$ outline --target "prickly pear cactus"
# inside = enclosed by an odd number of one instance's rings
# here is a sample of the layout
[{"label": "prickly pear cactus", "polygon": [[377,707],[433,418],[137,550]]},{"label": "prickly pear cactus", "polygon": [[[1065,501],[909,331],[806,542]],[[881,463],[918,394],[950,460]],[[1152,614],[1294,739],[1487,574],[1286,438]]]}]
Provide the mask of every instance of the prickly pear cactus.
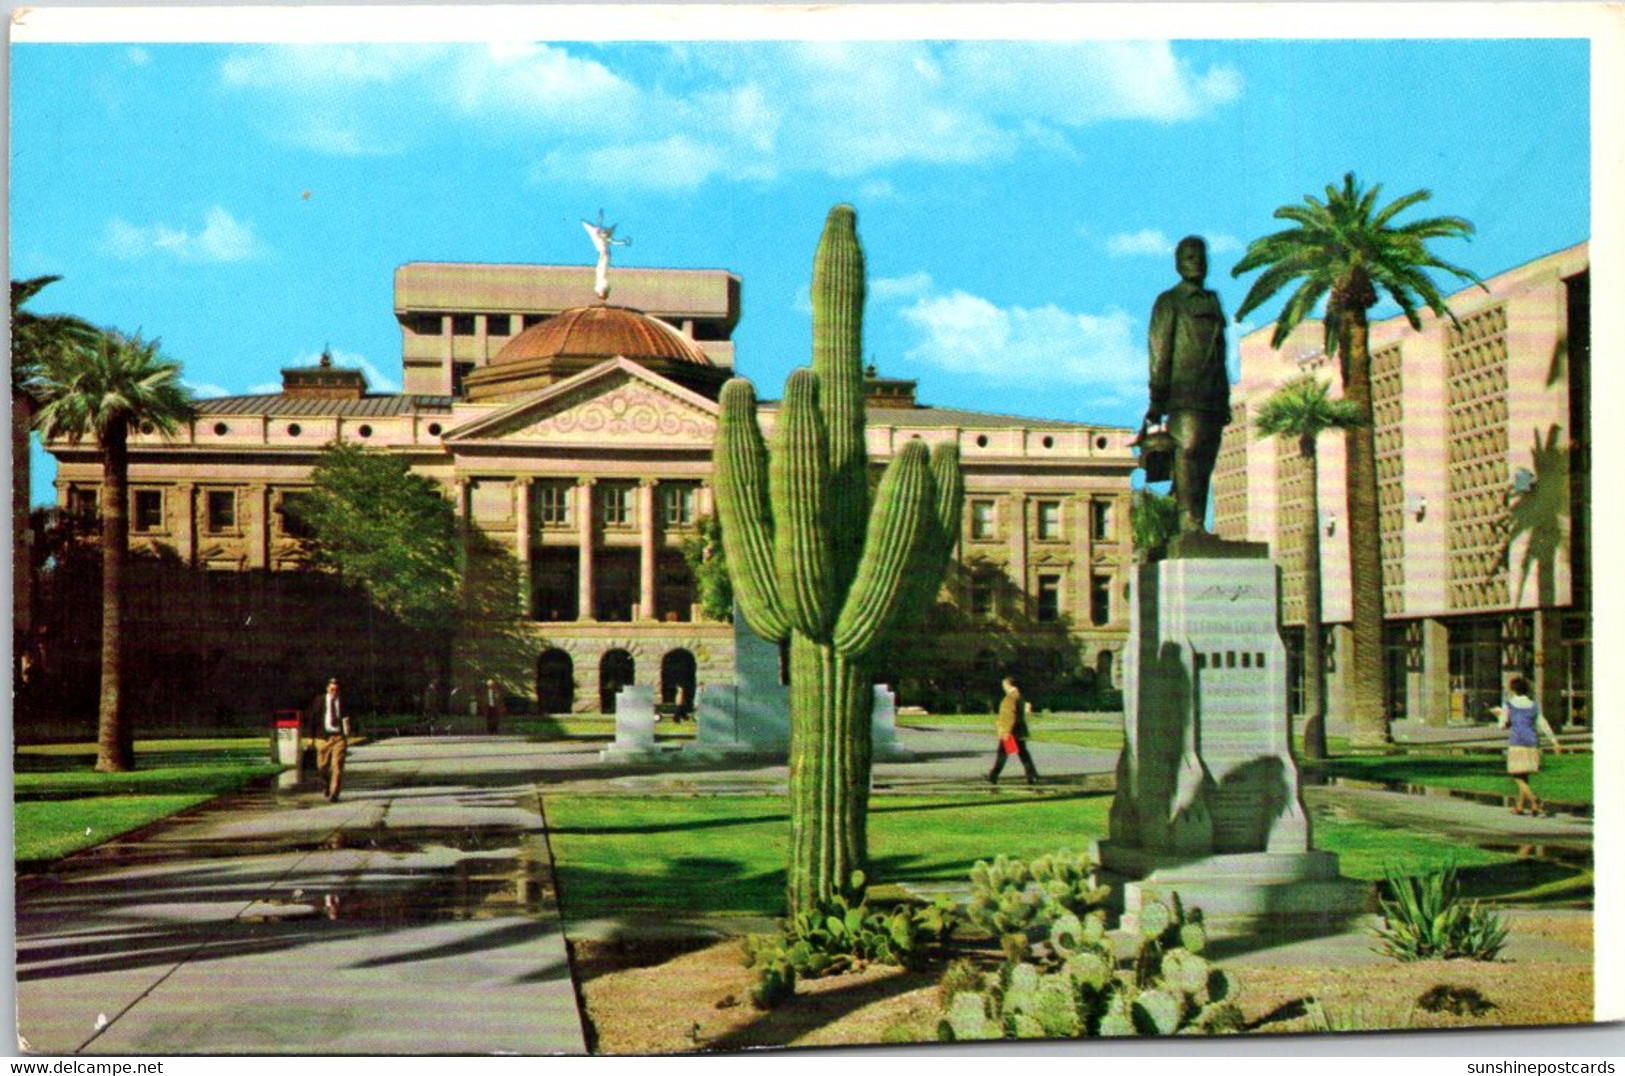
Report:
[{"label": "prickly pear cactus", "polygon": [[850,205],[831,209],[815,258],[813,281],[813,366],[791,374],[777,418],[771,454],[762,440],[751,383],[737,378],[724,385],[714,467],[718,512],[739,605],[749,625],[766,639],[791,642],[791,849],[787,889],[792,914],[839,893],[844,879],[867,862],[866,820],[872,749],[870,667],[882,640],[920,614],[936,592],[956,539],[963,492],[957,445],[941,444],[929,455],[921,441],[909,441],[887,467],[871,505],[867,472],[862,355],[864,261]]}]

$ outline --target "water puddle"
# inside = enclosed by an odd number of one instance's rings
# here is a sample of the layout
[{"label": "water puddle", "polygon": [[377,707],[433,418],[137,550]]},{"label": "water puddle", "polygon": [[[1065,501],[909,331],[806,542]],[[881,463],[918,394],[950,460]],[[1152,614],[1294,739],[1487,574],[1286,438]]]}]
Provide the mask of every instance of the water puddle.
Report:
[{"label": "water puddle", "polygon": [[[1516,798],[1512,795],[1450,788],[1404,782],[1342,776],[1317,777],[1306,773],[1302,778],[1303,784],[1357,790],[1393,792],[1421,798],[1455,799],[1510,810]],[[1550,813],[1590,819],[1594,810],[1591,805],[1554,803],[1546,800],[1546,808]]]}]

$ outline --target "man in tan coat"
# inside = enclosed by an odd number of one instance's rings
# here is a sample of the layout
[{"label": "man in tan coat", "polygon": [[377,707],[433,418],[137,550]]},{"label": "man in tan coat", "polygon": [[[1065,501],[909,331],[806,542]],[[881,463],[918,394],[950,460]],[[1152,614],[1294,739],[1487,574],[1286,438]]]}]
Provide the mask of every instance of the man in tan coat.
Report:
[{"label": "man in tan coat", "polygon": [[1028,731],[1025,719],[1025,704],[1014,677],[1006,677],[1002,683],[1005,694],[1000,704],[995,726],[999,740],[995,762],[987,780],[995,786],[1010,754],[1019,755],[1029,785],[1036,785],[1039,777],[1026,745]]}]

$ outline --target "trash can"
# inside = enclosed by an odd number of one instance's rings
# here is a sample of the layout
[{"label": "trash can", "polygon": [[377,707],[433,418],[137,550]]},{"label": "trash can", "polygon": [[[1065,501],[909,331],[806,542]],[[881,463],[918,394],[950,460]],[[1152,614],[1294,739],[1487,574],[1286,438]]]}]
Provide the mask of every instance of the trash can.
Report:
[{"label": "trash can", "polygon": [[298,771],[302,766],[301,735],[302,714],[297,710],[282,710],[274,712],[272,721],[273,761]]}]

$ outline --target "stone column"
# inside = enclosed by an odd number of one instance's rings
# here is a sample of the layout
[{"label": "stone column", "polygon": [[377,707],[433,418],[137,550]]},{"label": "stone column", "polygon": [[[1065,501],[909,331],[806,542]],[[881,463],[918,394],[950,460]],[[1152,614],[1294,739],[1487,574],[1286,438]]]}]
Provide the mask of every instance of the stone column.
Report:
[{"label": "stone column", "polygon": [[1435,618],[1427,618],[1421,622],[1422,648],[1420,673],[1414,678],[1417,683],[1417,696],[1410,712],[1425,725],[1442,727],[1448,724],[1450,719],[1449,630],[1445,622]]},{"label": "stone column", "polygon": [[1549,608],[1538,608],[1533,611],[1534,651],[1534,688],[1541,710],[1554,729],[1560,729],[1567,721],[1567,708],[1562,693],[1566,680],[1564,665],[1565,651],[1562,642],[1562,615],[1560,610]]},{"label": "stone column", "polygon": [[595,621],[593,568],[594,558],[594,500],[593,491],[596,480],[590,477],[579,478],[576,489],[576,505],[579,534],[579,598],[578,621]]},{"label": "stone column", "polygon": [[177,523],[176,546],[185,566],[196,568],[197,550],[196,486],[192,483],[180,483],[175,488],[176,505],[170,510]]},{"label": "stone column", "polygon": [[1013,599],[1016,607],[1012,611],[1022,618],[1030,614],[1029,587],[1027,567],[1029,499],[1024,493],[1017,492],[1010,495],[1010,531],[1008,536],[1010,555],[1010,576],[1015,588]]},{"label": "stone column", "polygon": [[1330,642],[1327,650],[1332,659],[1332,669],[1327,678],[1328,724],[1335,723],[1342,727],[1345,735],[1354,710],[1354,686],[1352,680],[1353,637],[1351,625],[1346,624],[1332,624],[1326,626],[1330,633]]},{"label": "stone column", "polygon": [[534,478],[525,477],[516,479],[516,556],[518,567],[518,592],[520,617],[527,620],[533,618],[534,612],[532,605],[531,524]]},{"label": "stone column", "polygon": [[639,521],[640,533],[640,597],[638,618],[647,621],[656,620],[656,503],[659,479],[645,478],[640,481]]},{"label": "stone column", "polygon": [[715,511],[712,486],[708,483],[703,483],[698,487],[696,499],[696,515],[701,516],[714,514]]},{"label": "stone column", "polygon": [[271,492],[268,486],[261,485],[249,486],[247,501],[253,508],[253,513],[259,518],[248,525],[254,528],[247,543],[247,568],[267,570],[270,566],[271,522]]}]

